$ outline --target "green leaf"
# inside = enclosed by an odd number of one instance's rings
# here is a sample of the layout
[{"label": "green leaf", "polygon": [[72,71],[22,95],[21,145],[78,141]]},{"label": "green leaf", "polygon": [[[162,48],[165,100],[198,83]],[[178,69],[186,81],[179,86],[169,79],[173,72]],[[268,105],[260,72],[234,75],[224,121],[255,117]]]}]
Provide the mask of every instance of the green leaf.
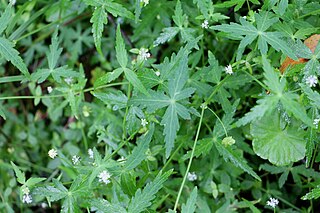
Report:
[{"label": "green leaf", "polygon": [[227,146],[222,145],[221,141],[215,141],[214,144],[218,151],[220,155],[222,155],[225,161],[230,161],[236,166],[240,168],[244,171],[246,172],[256,179],[260,181],[261,181],[261,179],[246,162],[244,158],[237,153],[232,148],[232,146]]},{"label": "green leaf", "polygon": [[312,190],[301,198],[303,200],[307,200],[316,199],[320,197],[320,185],[318,185],[317,188],[312,189]]},{"label": "green leaf", "polygon": [[142,136],[137,140],[137,144],[139,144],[133,149],[132,154],[128,157],[126,162],[124,166],[122,171],[125,172],[133,169],[137,167],[146,157],[146,151],[148,150],[150,141],[151,141],[154,131],[154,124],[149,125],[149,129],[146,134]]},{"label": "green leaf", "polygon": [[5,120],[6,120],[6,116],[4,110],[3,111],[3,106],[0,106],[0,116]]},{"label": "green leaf", "polygon": [[19,55],[19,53],[16,49],[12,48],[14,47],[14,44],[8,40],[2,37],[0,37],[0,55],[8,61],[9,61],[16,67],[27,77],[31,76],[30,75],[26,66],[23,60]]},{"label": "green leaf", "polygon": [[177,131],[178,131],[180,127],[178,117],[177,111],[175,106],[173,105],[169,105],[162,119],[161,124],[162,125],[164,126],[165,143],[166,151],[166,157],[168,158],[174,146],[174,142],[177,135]]},{"label": "green leaf", "polygon": [[132,197],[135,193],[137,189],[136,182],[136,178],[134,173],[128,172],[126,172],[121,174],[121,188],[123,191],[123,192]]},{"label": "green leaf", "polygon": [[288,6],[288,0],[281,0],[279,4],[278,5],[279,14],[282,16],[285,12]]},{"label": "green leaf", "polygon": [[289,92],[287,93],[285,93],[280,99],[283,106],[288,112],[292,113],[293,116],[299,119],[309,126],[311,126],[313,125],[311,120],[308,116],[304,107],[300,103],[295,100],[298,100],[299,98],[300,97],[296,94]]},{"label": "green leaf", "polygon": [[26,186],[31,187],[37,184],[38,183],[42,182],[43,181],[47,179],[45,178],[36,178],[32,177],[28,179],[25,184]]},{"label": "green leaf", "polygon": [[59,47],[58,32],[58,30],[56,30],[53,35],[51,39],[51,45],[49,47],[49,52],[47,54],[48,65],[50,70],[55,70],[53,69],[57,66],[58,60],[62,52],[62,48]]},{"label": "green leaf", "polygon": [[127,68],[124,68],[124,72],[127,79],[131,84],[141,92],[146,95],[149,95],[148,91],[146,89],[139,79],[138,78],[136,74],[131,70]]},{"label": "green leaf", "polygon": [[147,112],[154,112],[158,109],[160,109],[169,105],[170,105],[170,98],[161,92],[157,92],[152,90],[150,90],[147,92],[151,95],[149,96],[145,96],[141,95],[136,97],[134,97],[128,102],[131,104],[137,105],[141,105],[143,108],[147,108]]},{"label": "green leaf", "polygon": [[312,105],[313,105],[319,109],[320,109],[320,94],[316,91],[314,91],[309,87],[305,85],[301,84],[300,85],[303,91],[307,96],[310,101],[311,99]]},{"label": "green leaf", "polygon": [[167,27],[169,28],[164,28],[163,31],[158,38],[154,41],[153,45],[156,46],[157,46],[171,40],[174,37],[179,33],[179,28],[177,27]]},{"label": "green leaf", "polygon": [[115,17],[122,16],[120,17],[125,17],[133,20],[134,19],[134,15],[124,7],[120,4],[116,3],[112,1],[102,1],[105,6],[106,6],[106,10],[110,13]]},{"label": "green leaf", "polygon": [[25,173],[20,170],[12,161],[10,161],[16,175],[17,179],[17,181],[21,184],[25,184],[26,180]]},{"label": "green leaf", "polygon": [[117,109],[121,109],[126,107],[127,105],[128,98],[119,90],[115,90],[117,91],[109,92],[96,92],[92,93],[94,96],[103,102],[108,105],[112,104],[112,105],[116,106]]},{"label": "green leaf", "polygon": [[183,13],[180,0],[178,0],[176,4],[175,12],[173,16],[172,17],[174,22],[178,27],[182,27],[186,17],[186,15],[183,15]]},{"label": "green leaf", "polygon": [[276,96],[266,96],[266,97],[257,101],[257,105],[252,108],[251,108],[250,112],[246,113],[245,116],[240,119],[236,122],[237,127],[245,125],[253,121],[262,117],[269,112],[270,112],[276,107],[278,102],[279,102],[279,98]]},{"label": "green leaf", "polygon": [[292,124],[288,125],[283,129],[281,128],[280,123],[280,116],[277,111],[273,111],[273,112],[253,122],[251,128],[251,133],[253,137],[253,148],[255,153],[259,156],[264,159],[268,159],[272,163],[278,166],[284,166],[296,161],[300,160],[305,157],[305,150],[306,140],[304,139],[305,133],[300,127],[300,123],[292,120]]},{"label": "green leaf", "polygon": [[292,50],[287,44],[284,40],[283,40],[279,38],[283,37],[281,33],[277,32],[264,32],[266,33],[262,35],[262,38],[274,48],[275,50],[280,51],[281,51],[286,55],[295,60],[298,60],[297,56],[296,56]]},{"label": "green leaf", "polygon": [[262,58],[264,74],[266,80],[264,81],[268,87],[273,93],[278,94],[278,95],[283,93],[284,88],[286,84],[286,82],[284,79],[281,81],[279,81],[279,74],[276,72],[274,70],[269,62],[265,56],[264,54],[262,57]]},{"label": "green leaf", "polygon": [[164,69],[167,69],[162,73],[166,73],[169,79],[168,86],[168,95],[163,94],[163,92],[157,92],[150,90],[149,91],[150,96],[141,95],[137,97],[133,97],[129,103],[142,106],[143,108],[147,108],[147,112],[153,112],[158,109],[165,107],[167,107],[164,115],[163,115],[161,123],[164,127],[164,131],[163,133],[165,136],[166,157],[170,157],[169,156],[174,146],[174,141],[180,126],[179,123],[178,115],[184,119],[190,119],[189,109],[184,106],[180,101],[185,104],[183,101],[191,96],[195,90],[192,88],[187,88],[183,89],[188,79],[188,52],[184,48],[179,51],[177,56],[173,58],[172,63]]},{"label": "green leaf", "polygon": [[0,18],[0,34],[2,34],[8,25],[11,20],[12,15],[13,11],[12,8],[12,4],[8,4],[8,5],[3,13]]},{"label": "green leaf", "polygon": [[111,203],[108,201],[104,199],[100,198],[97,198],[89,200],[90,206],[97,209],[99,211],[97,212],[110,213],[108,212],[117,213],[125,213],[127,212],[120,203]]},{"label": "green leaf", "polygon": [[120,25],[119,24],[117,28],[116,39],[116,55],[118,62],[122,68],[125,68],[127,66],[128,60],[127,51],[126,53],[125,45],[123,39],[121,35]]},{"label": "green leaf", "polygon": [[90,20],[90,21],[92,24],[92,30],[94,41],[96,47],[98,52],[102,55],[101,44],[102,33],[104,29],[104,25],[107,24],[108,20],[106,11],[104,6],[96,6],[96,7]]},{"label": "green leaf", "polygon": [[163,183],[168,179],[172,172],[172,170],[169,170],[163,174],[160,171],[159,173],[153,181],[147,184],[143,190],[139,189],[137,191],[131,201],[128,207],[128,213],[139,213],[146,210],[146,208],[152,204],[151,201],[156,197],[155,194],[163,187]]},{"label": "green leaf", "polygon": [[189,198],[188,197],[187,203],[182,205],[182,211],[180,212],[185,213],[194,213],[196,208],[197,192],[197,187],[195,187],[192,191]]},{"label": "green leaf", "polygon": [[39,187],[33,192],[36,194],[41,195],[45,197],[51,202],[55,201],[60,200],[67,196],[68,192],[68,191],[62,184],[62,183],[55,179],[51,180],[53,181],[54,186],[50,186],[50,185],[43,187]]},{"label": "green leaf", "polygon": [[109,72],[104,75],[98,79],[94,82],[94,87],[96,88],[100,86],[104,85],[111,82],[112,81],[118,78],[123,72],[123,68],[118,68],[116,69],[111,72]]},{"label": "green leaf", "polygon": [[[229,8],[235,6],[236,6],[234,10],[237,11],[241,8],[242,8],[243,4],[247,1],[245,0],[232,0],[228,1],[224,1],[223,3],[215,4],[214,6],[218,8]],[[249,1],[255,4],[260,4],[258,0],[251,0]]]},{"label": "green leaf", "polygon": [[286,43],[286,42],[280,39],[283,35],[278,32],[267,32],[265,31],[279,19],[275,18],[271,12],[261,12],[261,14],[256,14],[257,24],[257,28],[249,22],[242,18],[240,20],[241,25],[236,23],[225,24],[209,27],[212,29],[217,30],[228,33],[232,36],[237,39],[241,39],[240,45],[239,45],[237,57],[237,61],[241,59],[243,50],[244,51],[245,47],[252,43],[258,37],[258,46],[261,54],[266,54],[268,49],[267,44],[268,43],[277,51],[281,50],[285,54],[294,60],[298,59],[291,49]]}]

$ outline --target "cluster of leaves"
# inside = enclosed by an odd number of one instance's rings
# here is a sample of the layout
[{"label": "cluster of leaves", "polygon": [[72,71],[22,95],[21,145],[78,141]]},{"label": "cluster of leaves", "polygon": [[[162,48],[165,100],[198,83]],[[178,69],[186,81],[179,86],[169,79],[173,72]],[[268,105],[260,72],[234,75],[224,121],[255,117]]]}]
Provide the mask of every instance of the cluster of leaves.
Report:
[{"label": "cluster of leaves", "polygon": [[[248,0],[211,1],[207,0],[148,1],[136,0],[129,1],[77,0],[44,1],[32,0],[0,4],[0,208],[8,212],[22,211],[28,212],[52,210],[64,212],[184,212],[263,212],[272,207],[265,205],[272,196],[280,200],[279,212],[315,212],[320,198],[319,148],[320,96],[317,79],[320,74],[320,43],[313,52],[302,41],[319,30],[320,3],[306,0]],[[286,57],[296,60],[302,57],[307,62],[289,67],[282,73],[277,68]]]}]

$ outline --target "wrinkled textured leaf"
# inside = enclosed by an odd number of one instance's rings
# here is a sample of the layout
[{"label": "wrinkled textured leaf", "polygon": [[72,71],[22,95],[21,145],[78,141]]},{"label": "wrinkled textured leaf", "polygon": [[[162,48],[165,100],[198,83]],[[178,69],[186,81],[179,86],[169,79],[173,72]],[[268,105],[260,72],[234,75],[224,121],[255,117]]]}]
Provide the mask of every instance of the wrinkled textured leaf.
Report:
[{"label": "wrinkled textured leaf", "polygon": [[262,158],[267,159],[272,163],[278,166],[284,166],[296,161],[300,160],[305,157],[305,151],[306,140],[304,139],[305,135],[305,132],[299,128],[299,123],[295,122],[291,125],[289,125],[283,129],[281,129],[280,122],[280,116],[278,112],[274,111],[274,112],[265,116],[260,119],[253,122],[251,128],[251,133],[253,137],[253,148],[256,154]]}]

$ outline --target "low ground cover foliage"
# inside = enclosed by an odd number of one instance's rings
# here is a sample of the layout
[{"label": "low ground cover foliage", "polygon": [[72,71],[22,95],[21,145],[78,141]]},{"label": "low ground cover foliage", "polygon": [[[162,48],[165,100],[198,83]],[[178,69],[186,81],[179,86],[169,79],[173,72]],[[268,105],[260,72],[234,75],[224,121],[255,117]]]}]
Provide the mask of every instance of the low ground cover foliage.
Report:
[{"label": "low ground cover foliage", "polygon": [[114,212],[125,213],[154,212],[185,213],[202,212],[318,212],[320,195],[319,146],[320,99],[318,78],[320,74],[319,14],[320,2],[308,0],[212,0],[128,0],[108,0],[10,1],[0,0],[0,212]]}]

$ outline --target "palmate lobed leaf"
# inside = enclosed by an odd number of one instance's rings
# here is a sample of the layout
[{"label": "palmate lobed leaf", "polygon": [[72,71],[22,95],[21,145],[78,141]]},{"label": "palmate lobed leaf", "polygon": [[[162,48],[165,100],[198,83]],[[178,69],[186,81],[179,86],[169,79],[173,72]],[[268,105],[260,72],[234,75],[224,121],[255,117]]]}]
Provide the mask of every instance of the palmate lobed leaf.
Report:
[{"label": "palmate lobed leaf", "polygon": [[[161,123],[164,127],[163,133],[165,137],[166,157],[168,158],[174,146],[174,141],[177,135],[177,132],[180,128],[178,115],[184,119],[190,119],[190,114],[189,109],[182,104],[178,102],[187,99],[192,95],[195,90],[192,88],[184,88],[186,83],[188,79],[188,51],[182,49],[178,52],[179,57],[176,56],[174,59],[179,61],[176,63],[171,63],[170,72],[173,72],[171,76],[168,76],[168,88],[167,95],[160,91],[149,90],[150,96],[140,95],[131,99],[130,103],[146,108],[148,112],[153,112],[161,108],[167,107],[166,111],[162,118]],[[169,70],[164,71],[168,72]]]},{"label": "palmate lobed leaf", "polygon": [[271,45],[275,50],[279,51],[279,50],[293,59],[296,60],[298,59],[286,42],[280,38],[284,36],[280,33],[276,32],[265,32],[270,26],[278,21],[278,19],[273,17],[273,14],[270,12],[262,12],[261,15],[256,13],[257,24],[257,28],[249,22],[242,18],[240,20],[241,25],[236,23],[224,24],[210,27],[211,29],[218,30],[224,32],[241,39],[241,41],[238,49],[237,60],[238,61],[241,59],[243,51],[244,51],[245,47],[252,43],[258,37],[258,47],[261,53],[262,54],[266,54],[268,49],[267,43]]}]

